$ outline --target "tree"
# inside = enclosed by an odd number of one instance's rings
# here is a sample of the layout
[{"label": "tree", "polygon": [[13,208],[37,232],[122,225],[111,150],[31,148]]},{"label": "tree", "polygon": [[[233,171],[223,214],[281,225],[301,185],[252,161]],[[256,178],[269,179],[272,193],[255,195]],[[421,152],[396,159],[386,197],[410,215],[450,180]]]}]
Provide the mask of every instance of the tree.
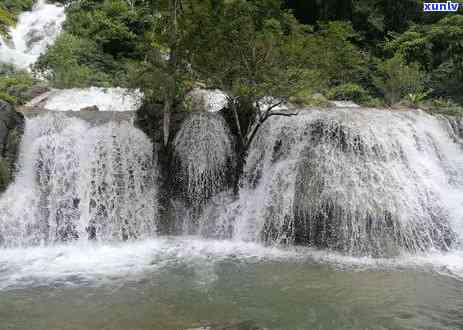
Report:
[{"label": "tree", "polygon": [[67,32],[63,32],[58,38],[54,44],[50,47],[46,53],[40,56],[34,67],[34,72],[47,79],[55,86],[62,88],[84,87],[91,86],[100,86],[107,87],[111,86],[113,82],[113,78],[106,72],[110,72],[111,59],[100,50],[96,43],[89,39],[81,38]]},{"label": "tree", "polygon": [[399,53],[396,56],[379,64],[378,69],[379,76],[376,77],[374,81],[377,87],[382,93],[386,101],[390,106],[398,102],[407,94],[415,94],[424,93],[425,91],[426,74],[422,71],[417,63],[414,63],[407,65],[403,58]]},{"label": "tree", "polygon": [[359,42],[360,37],[349,22],[334,21],[326,23],[320,23],[318,29],[315,34],[307,38],[306,50],[311,52],[312,56],[309,64],[321,71],[325,77],[327,88],[349,83],[361,83],[368,78],[367,67],[368,61],[368,57],[366,53],[361,51],[355,44]]},{"label": "tree", "polygon": [[209,86],[221,89],[229,95],[229,109],[233,114],[242,146],[247,149],[262,124],[269,118],[276,115],[295,115],[289,112],[274,111],[277,107],[302,90],[313,85],[311,70],[306,67],[310,54],[305,50],[307,36],[311,30],[306,26],[299,24],[295,18],[281,7],[281,2],[276,0],[256,1],[235,0],[226,2],[218,2],[210,1],[207,7],[190,8],[194,18],[189,23],[191,27],[188,31],[189,49],[192,55],[190,59],[193,72],[197,79],[207,82]]},{"label": "tree", "polygon": [[386,52],[395,53],[399,53],[403,55],[404,59],[408,62],[416,61],[430,73],[430,79],[434,97],[450,97],[463,102],[461,91],[463,87],[463,15],[450,15],[433,24],[425,25],[414,25],[404,33],[392,35],[385,45]]},{"label": "tree", "polygon": [[187,1],[177,0],[170,0],[158,1],[152,0],[150,3],[154,21],[152,30],[145,34],[146,50],[143,61],[134,63],[135,68],[132,72],[132,82],[133,86],[141,89],[145,96],[145,101],[151,103],[163,103],[163,140],[165,147],[168,143],[170,135],[170,122],[171,112],[180,104],[186,92],[186,84],[189,76],[187,56],[184,37],[187,29],[185,14],[183,7]]}]

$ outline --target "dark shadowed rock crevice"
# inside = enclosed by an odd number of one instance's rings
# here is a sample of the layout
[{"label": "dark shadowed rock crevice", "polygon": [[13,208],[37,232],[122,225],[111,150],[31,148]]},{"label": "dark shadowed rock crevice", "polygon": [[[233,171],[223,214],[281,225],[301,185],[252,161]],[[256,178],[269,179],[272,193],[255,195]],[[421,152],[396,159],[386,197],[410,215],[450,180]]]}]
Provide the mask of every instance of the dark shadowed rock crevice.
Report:
[{"label": "dark shadowed rock crevice", "polygon": [[19,147],[24,128],[24,116],[14,110],[13,106],[6,102],[0,100],[0,191],[3,192],[14,177],[16,162],[19,150]]},{"label": "dark shadowed rock crevice", "polygon": [[[236,183],[235,143],[227,124],[220,113],[208,113],[203,111],[189,112],[173,112],[171,116],[170,137],[166,147],[163,143],[162,124],[163,126],[162,105],[144,105],[137,112],[135,124],[147,134],[153,143],[160,171],[159,177],[160,203],[161,210],[159,231],[163,234],[181,233],[184,229],[179,220],[179,213],[186,209],[191,210],[193,219],[199,215],[209,199],[219,192],[233,189]],[[207,168],[208,164],[212,168]]]},{"label": "dark shadowed rock crevice", "polygon": [[157,156],[157,160],[159,168],[159,213],[160,217],[158,230],[160,234],[173,234],[176,230],[175,225],[176,221],[175,206],[172,201],[176,193],[174,187],[175,185],[173,181],[175,173],[173,165],[173,156],[172,141],[176,134],[180,128],[182,123],[189,114],[185,112],[174,112],[171,116],[171,123],[170,140],[167,146],[164,146],[162,129],[163,123],[162,105],[158,104],[145,104],[137,111],[135,125],[138,127],[150,138],[153,143],[154,152]]}]

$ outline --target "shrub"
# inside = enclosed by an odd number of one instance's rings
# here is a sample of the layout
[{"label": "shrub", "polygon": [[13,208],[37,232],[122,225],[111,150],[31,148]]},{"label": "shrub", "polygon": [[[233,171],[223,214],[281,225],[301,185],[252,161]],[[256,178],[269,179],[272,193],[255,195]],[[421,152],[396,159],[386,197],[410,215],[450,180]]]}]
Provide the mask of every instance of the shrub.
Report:
[{"label": "shrub", "polygon": [[93,41],[77,37],[69,33],[63,33],[48,50],[47,53],[41,56],[34,67],[34,71],[38,74],[48,78],[54,86],[61,88],[84,87],[92,85],[106,87],[111,84],[111,80],[109,76],[103,72],[105,65],[105,58],[100,52],[97,46]]},{"label": "shrub", "polygon": [[17,102],[17,101],[16,97],[10,95],[4,92],[0,91],[0,100],[6,101],[7,102],[11,104],[16,104]]},{"label": "shrub", "polygon": [[415,108],[420,106],[422,103],[427,97],[429,93],[425,92],[418,92],[416,93],[410,93],[406,95],[405,100],[408,105],[408,106],[413,107]]},{"label": "shrub", "polygon": [[0,35],[7,35],[8,29],[8,27],[14,25],[15,23],[15,19],[13,14],[0,7]]},{"label": "shrub", "polygon": [[422,71],[417,63],[406,64],[402,56],[398,54],[392,58],[383,62],[378,65],[378,76],[374,78],[374,83],[376,86],[384,96],[386,102],[390,105],[396,104],[398,102],[407,94],[417,94],[425,92],[425,84],[427,79],[426,74]]},{"label": "shrub", "polygon": [[9,168],[7,162],[2,158],[0,158],[0,192],[2,192],[5,190],[9,183],[11,179],[11,176]]},{"label": "shrub", "polygon": [[334,100],[347,101],[345,100],[352,101],[358,103],[362,103],[366,101],[369,97],[368,92],[364,88],[357,84],[353,83],[347,83],[335,87],[330,90],[328,94],[329,98]]},{"label": "shrub", "polygon": [[22,104],[28,101],[28,97],[25,96],[30,88],[37,83],[37,80],[32,77],[31,74],[25,71],[20,71],[6,74],[0,77],[0,99],[8,102],[12,104]]}]

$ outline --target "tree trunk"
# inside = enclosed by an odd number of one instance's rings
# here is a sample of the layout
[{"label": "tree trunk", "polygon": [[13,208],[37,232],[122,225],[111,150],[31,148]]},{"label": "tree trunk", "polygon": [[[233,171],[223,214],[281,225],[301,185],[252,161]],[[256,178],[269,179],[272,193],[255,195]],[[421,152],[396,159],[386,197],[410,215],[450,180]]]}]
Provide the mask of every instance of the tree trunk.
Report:
[{"label": "tree trunk", "polygon": [[179,7],[179,0],[169,0],[170,27],[169,38],[170,57],[168,63],[168,72],[170,76],[167,83],[167,90],[164,102],[163,117],[163,128],[164,146],[167,146],[170,135],[170,118],[176,95],[176,87],[177,64],[177,50],[178,28],[177,16]]}]

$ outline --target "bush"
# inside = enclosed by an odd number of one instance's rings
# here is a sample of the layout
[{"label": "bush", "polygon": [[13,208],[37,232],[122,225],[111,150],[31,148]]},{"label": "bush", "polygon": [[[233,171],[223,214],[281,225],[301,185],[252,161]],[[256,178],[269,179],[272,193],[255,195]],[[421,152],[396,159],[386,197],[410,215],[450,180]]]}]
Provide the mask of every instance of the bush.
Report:
[{"label": "bush", "polygon": [[51,81],[54,86],[61,88],[84,87],[91,85],[105,87],[111,85],[111,78],[104,72],[106,59],[101,53],[95,43],[89,40],[80,38],[68,33],[63,33],[49,49],[46,54],[40,56],[34,67],[34,71],[38,74],[45,77]]},{"label": "bush", "polygon": [[373,108],[383,108],[385,105],[384,100],[379,98],[369,97],[361,103],[363,106]]},{"label": "bush", "polygon": [[20,71],[6,74],[0,77],[0,99],[1,99],[12,104],[23,104],[29,100],[26,95],[28,90],[38,82],[38,81],[31,76],[31,74],[25,71]]},{"label": "bush", "polygon": [[4,9],[0,7],[0,35],[2,35],[6,36],[8,31],[8,27],[14,25],[15,23],[15,19],[13,14]]},{"label": "bush", "polygon": [[352,101],[358,103],[362,103],[368,100],[369,96],[367,91],[362,87],[354,83],[346,83],[333,88],[329,91],[328,96],[330,99],[342,101]]},{"label": "bush", "polygon": [[405,96],[405,100],[408,106],[415,108],[416,108],[422,105],[423,101],[427,98],[428,94],[429,93],[423,92],[418,92],[416,93],[410,93]]},{"label": "bush", "polygon": [[11,13],[16,15],[23,11],[30,10],[32,7],[35,1],[33,0],[2,0],[2,2],[0,6],[1,7],[5,10],[9,11]]},{"label": "bush", "polygon": [[289,101],[294,104],[301,107],[303,106],[314,107],[327,107],[331,104],[329,102],[322,94],[316,93],[315,94],[309,91],[302,91],[291,97],[290,97]]},{"label": "bush", "polygon": [[4,159],[0,157],[0,192],[3,192],[6,188],[10,182],[11,178],[11,176],[9,168],[7,163]]},{"label": "bush", "polygon": [[462,116],[463,114],[463,107],[449,99],[450,98],[438,98],[426,103],[428,105],[424,108],[428,111],[433,114],[439,114],[455,116]]},{"label": "bush", "polygon": [[398,54],[392,58],[383,62],[378,65],[378,76],[374,78],[374,83],[383,95],[386,102],[390,105],[396,104],[398,102],[407,94],[416,94],[425,92],[425,84],[427,80],[426,74],[422,71],[417,63],[406,64],[402,56]]},{"label": "bush", "polygon": [[463,107],[457,106],[453,106],[448,108],[430,109],[429,111],[433,114],[438,114],[450,116],[462,117],[463,115]]},{"label": "bush", "polygon": [[333,21],[319,25],[319,30],[315,34],[308,37],[306,43],[306,52],[311,55],[310,62],[313,67],[323,73],[323,77],[329,87],[344,84],[351,82],[359,82],[367,76],[366,72],[367,57],[355,44],[360,37],[349,22]]},{"label": "bush", "polygon": [[6,101],[7,102],[11,104],[16,104],[17,102],[17,101],[16,97],[10,95],[4,92],[0,91],[0,100]]}]

